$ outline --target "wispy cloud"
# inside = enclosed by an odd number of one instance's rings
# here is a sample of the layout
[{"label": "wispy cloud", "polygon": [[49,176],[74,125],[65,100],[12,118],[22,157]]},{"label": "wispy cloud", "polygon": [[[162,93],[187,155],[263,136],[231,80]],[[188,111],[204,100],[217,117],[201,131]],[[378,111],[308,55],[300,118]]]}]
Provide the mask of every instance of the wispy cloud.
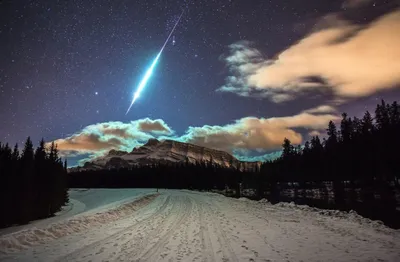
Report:
[{"label": "wispy cloud", "polygon": [[280,150],[274,152],[261,155],[254,156],[243,154],[245,155],[238,153],[240,154],[234,154],[239,160],[243,161],[247,161],[251,162],[256,161],[267,161],[274,160],[280,157],[282,153],[282,151]]},{"label": "wispy cloud", "polygon": [[332,106],[328,105],[322,105],[317,107],[304,110],[303,113],[317,114],[322,113],[337,113],[337,109]]}]

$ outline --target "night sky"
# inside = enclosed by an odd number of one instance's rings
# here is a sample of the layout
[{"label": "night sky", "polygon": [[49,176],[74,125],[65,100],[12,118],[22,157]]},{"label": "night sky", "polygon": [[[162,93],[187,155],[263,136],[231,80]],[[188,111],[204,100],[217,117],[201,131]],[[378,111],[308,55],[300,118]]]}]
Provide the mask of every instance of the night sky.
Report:
[{"label": "night sky", "polygon": [[[63,155],[70,158],[70,165],[76,164],[78,160],[99,156],[112,149],[131,150],[135,146],[145,143],[149,137],[170,138],[228,151],[243,159],[254,160],[274,156],[285,136],[295,143],[304,143],[311,135],[323,133],[329,120],[339,120],[343,110],[354,116],[361,116],[366,109],[371,110],[383,98],[389,102],[400,99],[400,20],[399,1],[369,0],[335,1],[307,0],[222,0],[208,1],[204,0],[58,1],[22,1],[1,1],[0,9],[0,141],[21,144],[29,135],[36,144],[42,137],[47,141],[56,141]],[[171,39],[164,50],[151,78],[129,113],[125,115],[138,84],[162,46],[183,9],[184,13]]]}]

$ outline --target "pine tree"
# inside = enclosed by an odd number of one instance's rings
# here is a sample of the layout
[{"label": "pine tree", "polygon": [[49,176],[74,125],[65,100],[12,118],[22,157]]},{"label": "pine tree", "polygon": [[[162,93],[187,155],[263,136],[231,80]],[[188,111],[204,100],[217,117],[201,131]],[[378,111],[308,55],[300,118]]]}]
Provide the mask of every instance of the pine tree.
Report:
[{"label": "pine tree", "polygon": [[67,173],[67,159],[65,159],[64,162],[64,167],[63,165],[64,168],[64,172]]},{"label": "pine tree", "polygon": [[328,137],[326,141],[326,147],[328,150],[335,147],[338,141],[338,136],[336,126],[333,121],[330,121],[328,125],[327,133]]},{"label": "pine tree", "polygon": [[400,124],[400,108],[397,102],[395,100],[390,107],[389,112],[390,121],[391,125],[395,126],[399,126]]},{"label": "pine tree", "polygon": [[13,150],[12,156],[12,160],[14,161],[18,161],[19,159],[19,154],[18,143],[16,143]]},{"label": "pine tree", "polygon": [[34,151],[32,142],[30,138],[31,137],[28,137],[25,143],[25,145],[22,154],[21,159],[23,162],[30,163],[32,162],[33,164],[34,156]]},{"label": "pine tree", "polygon": [[289,158],[294,155],[295,150],[294,149],[293,145],[292,145],[290,140],[286,138],[285,138],[283,143],[282,146],[283,149],[281,158],[286,159],[284,158]]},{"label": "pine tree", "polygon": [[372,134],[372,133],[374,130],[373,118],[369,112],[370,111],[366,111],[361,121],[361,127],[362,135],[364,136]]},{"label": "pine tree", "polygon": [[62,173],[62,189],[63,201],[62,205],[64,205],[68,203],[69,201],[68,184],[68,180],[67,175],[68,177],[67,163],[67,159],[65,159],[64,162],[64,169]]},{"label": "pine tree", "polygon": [[380,105],[378,104],[375,111],[375,118],[378,129],[383,129],[387,128],[390,122],[389,111],[387,105],[384,100],[382,100]]},{"label": "pine tree", "polygon": [[32,207],[33,209],[34,197],[34,190],[33,186],[34,172],[34,151],[32,142],[29,136],[25,143],[20,160],[21,164],[21,175],[20,182],[21,191],[19,194],[19,215],[18,219],[20,223],[24,224],[28,222],[34,218]]},{"label": "pine tree", "polygon": [[360,136],[362,133],[362,120],[356,117],[353,117],[352,124],[352,139],[357,138],[355,137],[360,137]]},{"label": "pine tree", "polygon": [[[351,139],[351,138],[353,131],[352,121],[351,118],[348,118],[346,113],[343,113],[342,115],[341,128],[341,132],[340,130],[342,140],[344,143],[348,143]],[[336,127],[328,127],[328,136],[330,132],[334,132],[333,129],[336,129]],[[333,139],[338,139],[336,138],[335,138]],[[332,120],[331,122],[333,123]]]},{"label": "pine tree", "polygon": [[311,142],[307,141],[305,143],[302,151],[303,155],[305,155],[309,154],[311,150],[310,143]]},{"label": "pine tree", "polygon": [[13,216],[12,202],[10,201],[13,197],[12,182],[13,177],[12,170],[12,153],[8,143],[4,145],[0,145],[0,210],[2,210],[2,214],[0,217],[0,227],[2,227],[10,224],[11,217]]},{"label": "pine tree", "polygon": [[311,146],[312,152],[315,152],[317,154],[321,154],[323,151],[323,146],[321,142],[319,137],[318,136],[314,136],[313,138],[312,136],[311,142]]},{"label": "pine tree", "polygon": [[36,213],[36,217],[40,218],[44,218],[49,216],[48,209],[49,198],[51,197],[48,193],[49,189],[48,178],[46,177],[47,173],[46,160],[46,154],[45,143],[43,139],[42,139],[39,144],[35,152],[35,178],[36,200],[35,198],[36,203],[36,207],[35,209]]}]

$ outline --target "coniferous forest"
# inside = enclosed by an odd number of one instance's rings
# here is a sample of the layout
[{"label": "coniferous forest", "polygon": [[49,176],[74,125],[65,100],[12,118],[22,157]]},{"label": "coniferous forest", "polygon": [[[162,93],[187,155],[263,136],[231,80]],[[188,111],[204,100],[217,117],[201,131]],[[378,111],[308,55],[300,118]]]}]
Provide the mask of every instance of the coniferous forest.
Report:
[{"label": "coniferous forest", "polygon": [[[192,163],[186,162],[184,163],[156,164],[138,167],[129,168],[96,170],[70,173],[69,177],[70,186],[76,188],[85,188],[89,187],[102,188],[121,188],[125,187],[138,188],[158,188],[181,189],[205,190],[209,191],[214,189],[218,190],[233,189],[238,192],[241,183],[243,188],[251,188],[256,184],[260,174],[256,172],[242,172],[235,168],[227,168],[221,167],[210,162]],[[239,192],[234,194],[239,196]]]},{"label": "coniferous forest", "polygon": [[285,200],[323,207],[330,207],[345,210],[352,209],[367,217],[381,220],[390,226],[400,228],[399,202],[400,192],[400,164],[398,151],[400,147],[400,106],[396,101],[389,105],[383,101],[376,107],[374,117],[367,110],[361,119],[355,117],[351,118],[343,112],[339,127],[331,120],[326,130],[326,138],[321,140],[318,136],[312,137],[311,141],[306,141],[303,148],[293,146],[287,138],[282,145],[283,151],[280,158],[263,164],[261,169],[263,186],[269,193],[269,199],[273,202]]},{"label": "coniferous forest", "polygon": [[66,162],[63,163],[58,155],[58,151],[56,145],[52,142],[50,148],[46,149],[44,140],[41,140],[39,145],[35,150],[30,138],[28,137],[20,154],[17,144],[12,150],[8,144],[0,144],[0,208],[1,212],[0,221],[0,227],[10,226],[16,224],[25,224],[33,220],[44,218],[54,215],[58,211],[68,202],[68,192]]}]

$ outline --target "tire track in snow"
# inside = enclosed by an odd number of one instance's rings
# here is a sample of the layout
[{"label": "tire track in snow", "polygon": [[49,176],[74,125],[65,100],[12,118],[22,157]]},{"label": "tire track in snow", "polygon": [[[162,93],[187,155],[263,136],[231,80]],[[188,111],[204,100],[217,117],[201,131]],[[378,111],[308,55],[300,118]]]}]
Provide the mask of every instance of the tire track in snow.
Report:
[{"label": "tire track in snow", "polygon": [[222,228],[222,224],[218,221],[217,214],[219,211],[214,210],[209,203],[205,203],[204,206],[206,206],[205,212],[206,217],[209,217],[212,224],[213,230],[217,238],[218,243],[220,244],[222,250],[221,251],[223,255],[222,261],[230,261],[239,262],[239,261],[235,253],[225,232]]},{"label": "tire track in snow", "polygon": [[64,261],[77,261],[80,259],[88,257],[86,256],[81,257],[90,250],[94,250],[98,247],[104,246],[114,239],[118,239],[125,231],[133,229],[138,226],[145,222],[149,219],[153,217],[155,217],[162,213],[166,208],[168,205],[170,201],[170,196],[167,196],[163,204],[157,211],[153,213],[148,217],[146,217],[139,221],[134,224],[120,230],[108,236],[107,237],[91,243],[88,245],[83,246],[83,247],[57,259],[55,261],[59,262]]},{"label": "tire track in snow", "polygon": [[175,218],[171,214],[181,203],[175,199],[170,200],[171,205],[169,209],[168,207],[166,212],[157,217],[152,217],[142,224],[136,229],[132,238],[125,242],[124,245],[120,245],[121,253],[116,257],[110,257],[110,259],[121,261],[131,261],[141,253],[147,246],[151,245],[150,243],[152,239],[156,239],[161,233],[163,229],[175,221],[169,221]]},{"label": "tire track in snow", "polygon": [[153,216],[147,219],[142,223],[133,228],[131,228],[123,235],[128,235],[131,237],[128,239],[124,239],[125,242],[123,244],[119,244],[121,239],[116,239],[117,243],[113,246],[118,248],[120,252],[117,257],[117,252],[114,251],[108,258],[110,260],[128,261],[132,261],[132,257],[134,257],[149,245],[150,240],[155,238],[161,233],[163,228],[171,216],[171,214],[176,207],[180,203],[173,199],[167,204],[167,205],[163,212],[158,214],[157,216]]},{"label": "tire track in snow", "polygon": [[206,222],[204,216],[205,210],[204,205],[205,207],[205,204],[198,201],[199,209],[200,229],[200,233],[202,245],[202,249],[203,261],[212,261],[210,262],[216,261],[215,258],[215,253],[213,249],[212,244],[210,237],[210,234],[209,227]]},{"label": "tire track in snow", "polygon": [[160,258],[161,250],[172,236],[175,231],[180,227],[182,223],[186,222],[189,216],[192,211],[193,205],[192,201],[186,195],[184,198],[180,197],[180,206],[176,212],[172,212],[172,216],[178,217],[173,221],[172,225],[167,230],[154,245],[146,249],[144,253],[139,255],[135,261],[153,261],[157,258]]}]

